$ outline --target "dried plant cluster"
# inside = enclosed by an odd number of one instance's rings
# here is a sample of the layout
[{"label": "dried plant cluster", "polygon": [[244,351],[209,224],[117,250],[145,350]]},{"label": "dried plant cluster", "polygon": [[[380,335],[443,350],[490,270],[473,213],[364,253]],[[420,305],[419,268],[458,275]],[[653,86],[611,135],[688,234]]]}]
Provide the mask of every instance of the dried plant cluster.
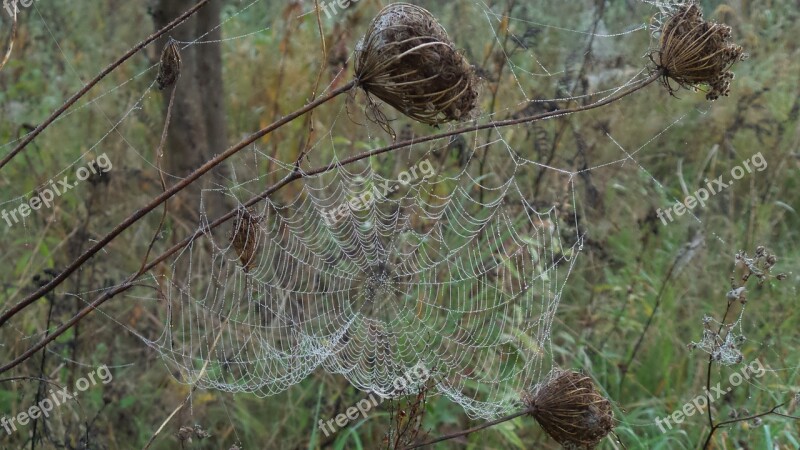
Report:
[{"label": "dried plant cluster", "polygon": [[389,410],[389,414],[391,426],[384,437],[383,441],[387,450],[404,449],[408,446],[413,444],[420,435],[423,427],[427,403],[428,387],[423,385],[414,397],[398,400],[392,400]]},{"label": "dried plant cluster", "polygon": [[242,209],[237,214],[236,221],[233,227],[233,232],[230,238],[233,247],[245,272],[249,272],[255,267],[256,261],[256,254],[259,247],[260,230],[259,225],[261,218],[253,215],[246,209]]},{"label": "dried plant cluster", "polygon": [[156,80],[160,91],[174,84],[180,75],[182,61],[181,60],[179,44],[174,40],[170,39],[163,49],[160,61],[159,73]]},{"label": "dried plant cluster", "polygon": [[728,96],[734,75],[730,70],[734,63],[747,57],[741,46],[730,42],[731,28],[726,25],[705,21],[700,7],[694,2],[679,5],[667,16],[659,32],[660,36],[659,48],[650,55],[657,67],[664,75],[663,82],[672,95],[674,90],[669,83],[670,79],[678,83],[681,87],[697,89],[706,84],[709,88],[706,94],[707,100],[715,100],[721,96]]},{"label": "dried plant cluster", "polygon": [[[744,251],[740,251],[734,256],[735,264],[735,274],[731,281],[732,286],[739,285],[743,286],[751,276],[755,276],[759,286],[772,277],[772,270],[777,262],[777,257],[771,253],[763,246],[757,246],[754,257],[749,257]],[[773,276],[779,281],[786,279],[787,275],[782,273]],[[729,293],[728,299],[731,298]]]},{"label": "dried plant cluster", "polygon": [[211,434],[207,431],[203,429],[199,424],[194,426],[184,426],[180,427],[178,432],[175,434],[179,442],[182,450],[186,446],[192,444],[194,438],[199,440],[203,440],[211,437]]},{"label": "dried plant cluster", "polygon": [[614,418],[610,402],[598,392],[591,378],[578,372],[555,369],[545,380],[536,385],[533,391],[524,395],[522,401],[530,409],[530,414],[554,440],[566,448],[577,448],[592,449],[614,429]]},{"label": "dried plant cluster", "polygon": [[473,118],[476,114],[478,94],[478,81],[473,68],[450,41],[445,30],[427,10],[414,5],[403,3],[393,3],[384,8],[373,20],[365,36],[359,43],[357,48],[355,73],[358,85],[368,93],[382,100],[415,120],[432,125]]},{"label": "dried plant cluster", "polygon": [[726,365],[740,364],[744,359],[740,347],[747,341],[744,335],[734,333],[740,319],[732,323],[724,323],[734,306],[739,304],[742,309],[748,303],[746,283],[753,277],[759,287],[772,278],[778,281],[785,280],[787,276],[784,272],[773,276],[772,271],[778,259],[763,246],[758,246],[753,257],[741,250],[734,255],[734,270],[730,280],[731,287],[726,296],[727,306],[721,323],[717,322],[710,316],[706,315],[703,319],[703,330],[702,339],[698,342],[692,342],[687,346],[693,350],[697,349],[710,354],[710,361]]}]

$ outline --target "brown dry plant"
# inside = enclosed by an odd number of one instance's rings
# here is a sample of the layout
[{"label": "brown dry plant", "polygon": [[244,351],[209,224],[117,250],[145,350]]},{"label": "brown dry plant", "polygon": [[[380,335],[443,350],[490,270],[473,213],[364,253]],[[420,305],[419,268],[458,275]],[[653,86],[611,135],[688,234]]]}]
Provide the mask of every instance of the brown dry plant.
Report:
[{"label": "brown dry plant", "polygon": [[256,262],[256,255],[259,247],[260,235],[260,231],[259,224],[262,217],[255,216],[248,210],[243,208],[238,211],[230,240],[235,251],[245,272],[250,272],[255,268]]},{"label": "brown dry plant", "polygon": [[614,417],[610,402],[596,388],[591,378],[578,372],[555,369],[541,382],[536,385],[532,391],[523,395],[522,401],[528,407],[529,413],[553,439],[566,448],[593,448],[614,429]]},{"label": "brown dry plant", "polygon": [[377,121],[387,129],[386,119],[378,112],[369,96],[375,96],[411,118],[423,123],[435,126],[446,122],[472,119],[477,115],[478,81],[473,68],[457,50],[444,29],[430,12],[418,6],[405,3],[394,3],[384,7],[373,20],[364,38],[360,41],[356,50],[355,72],[357,84],[367,92],[369,101]]},{"label": "brown dry plant", "polygon": [[182,62],[180,54],[180,49],[178,43],[174,39],[170,38],[163,50],[161,55],[159,72],[156,80],[160,91],[174,84],[180,76]]},{"label": "brown dry plant", "polygon": [[670,80],[675,81],[680,87],[698,90],[703,86],[709,86],[705,97],[709,100],[715,100],[721,96],[727,96],[730,91],[730,85],[735,76],[730,70],[733,64],[748,57],[740,46],[730,42],[731,30],[729,26],[704,20],[702,11],[696,3],[690,2],[675,7],[664,19],[663,24],[657,32],[659,36],[659,46],[649,56],[663,76],[662,82],[672,95],[675,91],[670,84]]}]

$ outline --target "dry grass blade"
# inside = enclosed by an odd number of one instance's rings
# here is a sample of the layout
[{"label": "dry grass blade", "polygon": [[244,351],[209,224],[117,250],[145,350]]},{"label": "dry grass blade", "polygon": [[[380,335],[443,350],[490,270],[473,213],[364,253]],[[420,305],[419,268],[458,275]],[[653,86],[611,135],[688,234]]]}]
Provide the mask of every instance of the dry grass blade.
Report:
[{"label": "dry grass blade", "polygon": [[557,369],[551,373],[529,393],[524,396],[522,400],[529,409],[531,415],[551,437],[566,448],[593,448],[613,430],[614,418],[610,402],[598,392],[590,377],[577,372]]},{"label": "dry grass blade", "polygon": [[664,72],[663,82],[672,95],[675,90],[669,84],[670,79],[678,83],[680,87],[697,89],[704,84],[710,87],[705,97],[709,100],[715,100],[721,96],[727,96],[730,91],[730,84],[734,77],[730,69],[734,63],[747,57],[741,46],[730,42],[731,28],[727,25],[704,21],[701,8],[695,2],[676,6],[675,10],[668,14],[660,30],[659,48],[649,55],[658,68]]},{"label": "dry grass blade", "polygon": [[[431,125],[473,118],[476,113],[478,93],[477,86],[478,82],[473,69],[449,39],[445,30],[427,10],[414,5],[403,3],[393,3],[384,8],[373,20],[366,34],[357,46],[355,72],[358,83],[368,94],[377,97],[413,119]],[[385,118],[375,110],[375,117],[386,126]]]},{"label": "dry grass blade", "polygon": [[0,72],[6,64],[10,58],[16,38],[17,28],[17,7],[14,3],[14,12],[12,16],[12,24],[8,39],[9,39],[6,51],[0,64]]}]

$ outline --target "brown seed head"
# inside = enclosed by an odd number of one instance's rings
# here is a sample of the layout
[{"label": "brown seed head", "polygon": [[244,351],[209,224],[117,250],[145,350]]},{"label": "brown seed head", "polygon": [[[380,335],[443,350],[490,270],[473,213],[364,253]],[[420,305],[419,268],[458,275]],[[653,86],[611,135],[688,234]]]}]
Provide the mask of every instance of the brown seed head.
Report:
[{"label": "brown seed head", "polygon": [[413,119],[432,126],[451,121],[471,119],[476,115],[478,93],[477,86],[478,82],[473,69],[450,41],[445,30],[428,11],[421,7],[405,3],[394,3],[385,7],[373,20],[366,34],[357,46],[355,71],[358,83],[368,94],[377,97]]},{"label": "brown seed head", "polygon": [[747,55],[743,51],[742,47],[731,42],[731,28],[727,25],[704,21],[701,8],[694,2],[678,5],[664,19],[663,24],[657,32],[659,36],[659,47],[649,55],[658,68],[664,73],[664,83],[671,94],[675,91],[669,84],[670,78],[684,88],[698,88],[704,84],[709,87],[705,97],[709,100],[715,100],[721,96],[727,96],[730,91],[730,84],[734,77],[730,69],[735,62],[746,59]]},{"label": "brown seed head", "polygon": [[534,387],[533,391],[524,395],[522,401],[531,410],[530,414],[554,440],[566,448],[593,448],[612,431],[614,426],[613,413],[610,402],[598,392],[591,378],[578,372],[554,369],[545,379]]},{"label": "brown seed head", "polygon": [[260,235],[260,229],[259,227],[260,217],[253,216],[248,210],[242,208],[238,212],[230,239],[245,272],[249,272],[256,266],[256,255],[259,247]]},{"label": "brown seed head", "polygon": [[160,91],[170,86],[175,83],[180,75],[182,61],[181,60],[179,44],[174,39],[170,39],[163,49],[160,62],[159,73],[156,80]]}]

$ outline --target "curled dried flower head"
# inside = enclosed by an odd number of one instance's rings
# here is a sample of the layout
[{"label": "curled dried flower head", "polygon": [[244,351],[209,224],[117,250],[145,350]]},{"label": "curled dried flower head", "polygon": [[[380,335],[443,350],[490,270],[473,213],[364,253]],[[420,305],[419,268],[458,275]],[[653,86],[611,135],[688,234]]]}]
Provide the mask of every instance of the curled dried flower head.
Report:
[{"label": "curled dried flower head", "polygon": [[237,213],[236,221],[233,228],[230,240],[235,251],[238,256],[243,269],[246,273],[252,271],[256,265],[256,255],[259,247],[261,234],[259,224],[261,217],[255,216],[246,209],[240,208]]},{"label": "curled dried flower head", "polygon": [[432,125],[473,118],[476,112],[478,93],[477,87],[478,81],[473,69],[450,41],[445,30],[437,21],[430,12],[418,6],[405,3],[394,3],[384,7],[373,20],[366,34],[357,46],[355,72],[358,83],[369,95],[373,95],[415,120]]},{"label": "curled dried flower head", "polygon": [[747,58],[741,46],[730,42],[731,28],[726,25],[705,21],[699,5],[693,1],[678,5],[666,15],[658,32],[659,38],[659,48],[651,53],[650,58],[664,75],[663,82],[672,95],[675,91],[670,84],[670,80],[676,81],[680,87],[697,89],[705,84],[709,88],[706,94],[707,100],[715,100],[721,96],[727,96],[730,91],[730,84],[734,77],[730,69],[734,63]]},{"label": "curled dried flower head", "polygon": [[555,369],[529,393],[523,396],[522,401],[529,409],[531,415],[553,439],[566,448],[593,448],[612,431],[614,424],[613,412],[609,401],[598,392],[591,378],[578,372]]},{"label": "curled dried flower head", "polygon": [[182,61],[180,54],[180,49],[178,43],[174,39],[170,38],[162,52],[157,80],[156,79],[160,91],[174,84],[180,75]]}]

